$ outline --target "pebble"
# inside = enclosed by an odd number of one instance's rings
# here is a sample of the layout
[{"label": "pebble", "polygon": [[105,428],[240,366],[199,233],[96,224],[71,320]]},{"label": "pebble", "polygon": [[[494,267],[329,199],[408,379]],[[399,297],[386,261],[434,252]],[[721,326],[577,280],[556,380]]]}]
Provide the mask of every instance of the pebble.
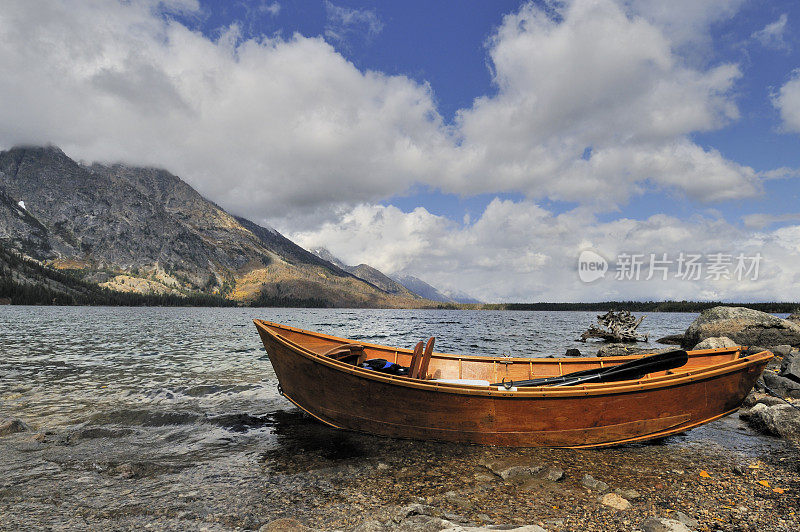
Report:
[{"label": "pebble", "polygon": [[616,493],[607,493],[598,499],[603,505],[611,507],[620,510],[628,510],[631,506],[630,502]]},{"label": "pebble", "polygon": [[585,474],[582,480],[582,485],[587,488],[602,493],[608,492],[609,488],[608,484],[602,481],[596,479],[589,474]]},{"label": "pebble", "polygon": [[691,532],[691,529],[679,521],[673,519],[650,517],[642,523],[641,527],[643,532]]}]

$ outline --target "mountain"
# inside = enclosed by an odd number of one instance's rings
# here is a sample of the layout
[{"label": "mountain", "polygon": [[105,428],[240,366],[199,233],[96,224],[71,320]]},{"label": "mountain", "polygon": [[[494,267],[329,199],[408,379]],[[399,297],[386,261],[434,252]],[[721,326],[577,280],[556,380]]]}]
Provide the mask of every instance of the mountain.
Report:
[{"label": "mountain", "polygon": [[208,294],[250,304],[346,306],[418,306],[430,303],[405,292],[388,292],[308,252],[273,230],[230,214],[205,198],[176,176],[164,170],[121,165],[78,164],[59,149],[52,147],[19,147],[0,153],[0,246],[50,270],[65,272],[84,281],[113,291],[180,296]]},{"label": "mountain", "polygon": [[390,293],[397,294],[409,293],[428,300],[447,303],[469,303],[473,304],[482,302],[461,291],[441,291],[428,284],[416,277],[408,275],[397,275],[392,278],[384,274],[378,270],[366,264],[360,264],[356,266],[347,265],[325,248],[321,247],[311,250],[315,255],[362,279],[367,281]]},{"label": "mountain", "polygon": [[410,275],[395,275],[394,280],[413,292],[424,298],[434,301],[448,303],[454,303],[455,301],[441,292],[439,290],[418,278]]},{"label": "mountain", "polygon": [[421,298],[418,294],[392,279],[378,270],[366,264],[360,264],[356,266],[350,266],[345,264],[339,259],[333,255],[325,248],[317,248],[311,251],[318,257],[335,265],[345,271],[371,284],[388,293],[406,297],[417,298]]}]

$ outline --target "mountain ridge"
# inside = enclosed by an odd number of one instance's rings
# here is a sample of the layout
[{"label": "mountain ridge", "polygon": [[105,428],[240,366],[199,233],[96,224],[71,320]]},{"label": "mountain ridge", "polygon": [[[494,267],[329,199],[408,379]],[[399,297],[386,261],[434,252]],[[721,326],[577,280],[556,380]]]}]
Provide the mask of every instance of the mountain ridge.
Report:
[{"label": "mountain ridge", "polygon": [[424,306],[432,303],[412,295],[390,293],[308,252],[274,230],[229,213],[201,195],[180,178],[163,169],[135,167],[122,164],[78,164],[57,147],[23,146],[0,152],[0,245],[42,263],[44,267],[71,271],[84,280],[114,291],[172,295],[207,294],[245,304],[269,303],[312,304],[316,306]]}]

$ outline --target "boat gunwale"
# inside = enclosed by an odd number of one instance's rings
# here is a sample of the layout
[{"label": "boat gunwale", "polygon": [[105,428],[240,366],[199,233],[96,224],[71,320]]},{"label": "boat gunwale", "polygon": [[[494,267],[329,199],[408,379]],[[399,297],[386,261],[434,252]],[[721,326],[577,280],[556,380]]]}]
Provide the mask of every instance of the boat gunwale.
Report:
[{"label": "boat gunwale", "polygon": [[[506,390],[501,387],[446,383],[385,374],[354,366],[328,357],[324,357],[270,329],[281,329],[344,343],[353,343],[353,340],[333,336],[257,319],[255,324],[289,349],[317,363],[369,380],[429,391],[467,395],[476,395],[500,398],[566,398],[579,396],[612,395],[662,388],[667,388],[715,378],[766,362],[775,355],[766,350],[755,354],[692,370],[656,377],[610,383],[591,383],[575,386],[554,388],[546,386],[526,387],[514,390]],[[435,352],[432,358],[471,360],[487,363],[499,361],[529,363],[533,361],[540,363],[558,363],[560,359],[515,358],[449,355]],[[710,354],[741,353],[743,346],[693,351],[689,353],[689,357],[700,357]],[[595,361],[620,362],[641,358],[641,354],[617,357],[582,357],[573,362],[582,363]],[[387,351],[411,353],[411,350],[358,341],[363,346]]]}]

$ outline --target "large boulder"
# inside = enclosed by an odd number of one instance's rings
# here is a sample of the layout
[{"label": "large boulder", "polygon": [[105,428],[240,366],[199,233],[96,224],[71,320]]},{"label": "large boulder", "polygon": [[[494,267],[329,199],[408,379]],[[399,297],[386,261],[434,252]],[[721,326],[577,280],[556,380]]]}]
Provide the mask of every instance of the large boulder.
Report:
[{"label": "large boulder", "polygon": [[790,321],[800,324],[800,312],[795,312],[793,313],[787,317],[787,320]]},{"label": "large boulder", "polygon": [[763,373],[762,377],[765,384],[774,392],[783,397],[800,398],[800,383],[767,370]]},{"label": "large boulder", "polygon": [[713,349],[722,348],[733,347],[739,345],[731,339],[725,336],[719,337],[710,337],[705,339],[693,347],[693,350]]},{"label": "large boulder", "polygon": [[800,441],[800,411],[793,407],[787,404],[780,404],[772,406],[768,406],[759,402],[751,410],[740,412],[740,418],[746,421],[756,430],[784,438]]},{"label": "large boulder", "polygon": [[688,347],[694,346],[707,338],[725,336],[731,339],[739,345],[773,345],[788,344],[794,346],[800,345],[800,325],[794,322],[778,318],[770,314],[742,307],[713,307],[702,312],[698,318],[690,325],[685,334],[683,346]]}]

